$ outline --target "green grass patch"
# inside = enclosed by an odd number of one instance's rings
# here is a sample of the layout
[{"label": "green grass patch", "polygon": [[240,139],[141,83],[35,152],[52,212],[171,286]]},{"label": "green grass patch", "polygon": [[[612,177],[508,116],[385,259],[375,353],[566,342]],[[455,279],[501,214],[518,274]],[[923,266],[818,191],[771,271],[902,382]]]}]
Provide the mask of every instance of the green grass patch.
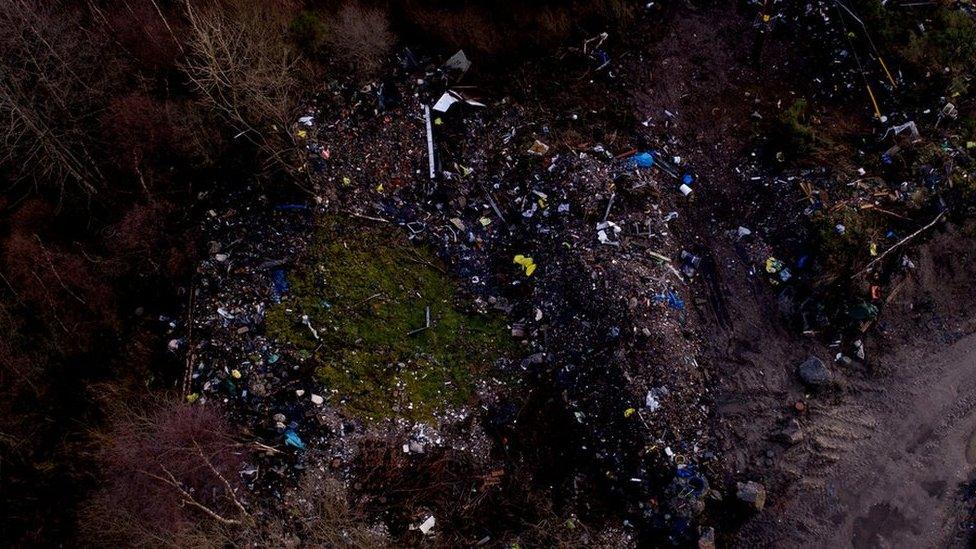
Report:
[{"label": "green grass patch", "polygon": [[[308,353],[317,365],[316,372],[334,401],[348,412],[368,421],[396,416],[421,421],[443,407],[471,402],[475,378],[488,370],[494,361],[510,352],[513,344],[501,319],[462,311],[457,300],[457,287],[430,251],[411,244],[395,228],[360,225],[344,218],[329,220],[311,245],[302,269],[290,275],[291,290],[287,298],[267,311],[266,324],[267,335]],[[302,320],[304,314],[321,339],[316,339]],[[416,331],[426,325],[426,307],[430,308],[431,328]]]}]

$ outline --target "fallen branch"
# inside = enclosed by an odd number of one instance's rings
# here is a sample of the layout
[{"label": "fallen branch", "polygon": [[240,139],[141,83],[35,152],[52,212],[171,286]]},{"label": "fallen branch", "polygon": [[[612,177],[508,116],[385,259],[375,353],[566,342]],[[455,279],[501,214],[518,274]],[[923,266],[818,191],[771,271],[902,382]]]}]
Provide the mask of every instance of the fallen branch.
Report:
[{"label": "fallen branch", "polygon": [[945,210],[936,216],[931,222],[901,240],[886,250],[876,258],[870,262],[860,271],[851,277],[853,279],[858,277],[870,270],[872,266],[880,261],[891,252],[933,226],[946,214]]},{"label": "fallen branch", "polygon": [[188,397],[192,382],[192,370],[195,361],[193,335],[194,280],[191,278],[188,301],[187,312],[187,352],[181,389],[181,394],[183,401]]},{"label": "fallen branch", "polygon": [[278,454],[282,453],[282,451],[270,446],[257,441],[252,441],[251,444],[258,449],[267,452],[274,454]]},{"label": "fallen branch", "polygon": [[164,467],[160,466],[161,470],[166,474],[168,478],[145,471],[141,471],[146,475],[172,487],[180,494],[182,503],[190,505],[197,508],[215,520],[226,525],[240,525],[241,521],[237,519],[230,519],[222,516],[206,506],[200,503],[180,485],[176,478]]},{"label": "fallen branch", "polygon": [[207,457],[198,443],[194,439],[194,445],[198,453],[210,469],[218,478],[222,482],[229,497],[243,516],[250,516],[246,509],[238,499],[235,494],[233,489],[229,482],[217,469]]},{"label": "fallen branch", "polygon": [[353,217],[369,220],[377,222],[388,223],[392,223],[390,220],[378,217],[361,214],[350,210],[346,210],[342,212]]}]

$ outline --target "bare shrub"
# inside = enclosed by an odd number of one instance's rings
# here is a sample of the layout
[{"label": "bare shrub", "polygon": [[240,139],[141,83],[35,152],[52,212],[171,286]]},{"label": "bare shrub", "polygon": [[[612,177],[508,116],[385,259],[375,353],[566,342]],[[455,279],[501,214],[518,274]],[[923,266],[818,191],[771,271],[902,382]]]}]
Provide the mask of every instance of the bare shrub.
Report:
[{"label": "bare shrub", "polygon": [[18,304],[29,308],[48,331],[54,345],[62,351],[85,349],[101,329],[118,327],[115,297],[108,282],[112,272],[88,261],[83,254],[54,240],[49,234],[55,211],[40,200],[31,200],[10,217],[10,234],[0,244],[0,267],[4,275],[4,283],[16,292]]},{"label": "bare shrub", "polygon": [[269,519],[243,533],[240,540],[247,545],[260,547],[269,546],[274,547],[287,546],[292,539],[300,539],[307,547],[313,547],[378,549],[391,546],[388,535],[383,528],[369,528],[364,516],[350,505],[346,488],[340,481],[329,474],[311,468],[300,480],[297,486],[285,495],[282,507],[289,510],[287,514],[268,509],[263,515]]},{"label": "bare shrub", "polygon": [[83,506],[79,527],[89,541],[97,544],[135,546],[220,546],[230,538],[224,528],[245,525],[250,518],[242,500],[238,472],[243,460],[242,452],[230,435],[230,427],[221,412],[212,406],[190,405],[179,402],[159,402],[154,409],[146,412],[123,408],[117,412],[120,416],[110,429],[98,438],[100,445],[98,457],[102,466],[104,484],[101,490]]},{"label": "bare shrub", "polygon": [[367,7],[357,2],[352,2],[344,5],[333,20],[327,40],[337,58],[356,72],[362,78],[369,78],[374,75],[389,54],[394,42],[394,37],[390,30],[388,13],[378,8]]},{"label": "bare shrub", "polygon": [[213,160],[213,142],[219,141],[219,137],[200,117],[196,106],[189,103],[158,100],[141,93],[132,93],[112,98],[99,118],[99,126],[102,141],[109,145],[105,156],[110,165],[126,175],[138,177],[144,187],[153,187],[152,179],[168,172],[164,167],[184,163],[194,166],[205,166]]}]

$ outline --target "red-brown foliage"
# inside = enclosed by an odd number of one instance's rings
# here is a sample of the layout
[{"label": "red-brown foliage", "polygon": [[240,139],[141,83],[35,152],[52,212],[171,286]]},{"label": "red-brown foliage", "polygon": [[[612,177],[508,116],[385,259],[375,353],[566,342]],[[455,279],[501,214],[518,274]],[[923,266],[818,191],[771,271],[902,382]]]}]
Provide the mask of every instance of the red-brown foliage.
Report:
[{"label": "red-brown foliage", "polygon": [[102,437],[98,455],[102,468],[103,487],[86,506],[81,526],[95,542],[123,541],[128,545],[137,545],[154,535],[170,539],[210,518],[203,510],[189,503],[179,489],[163,480],[172,478],[198,503],[225,517],[241,518],[227,486],[234,491],[233,497],[239,498],[240,481],[238,473],[244,458],[242,451],[230,435],[231,428],[219,409],[209,405],[191,405],[179,402],[164,402],[145,414],[126,410]]},{"label": "red-brown foliage", "polygon": [[157,10],[157,5],[161,10],[166,8],[167,2],[153,2],[149,0],[126,1],[126,9],[104,10],[107,26],[111,29],[113,36],[141,69],[151,72],[175,70],[181,54],[181,49],[175,38],[183,32],[182,21],[171,12]]},{"label": "red-brown foliage", "polygon": [[173,168],[181,166],[205,167],[209,161],[211,145],[219,139],[200,119],[196,105],[187,101],[179,102],[158,100],[141,93],[133,93],[113,98],[101,116],[99,122],[101,133],[107,146],[106,153],[114,167],[138,181],[141,186],[155,188],[154,182],[166,177]]},{"label": "red-brown foliage", "polygon": [[100,328],[117,328],[115,297],[110,284],[112,275],[104,267],[85,257],[81,250],[73,251],[51,241],[46,241],[41,230],[54,216],[51,208],[37,201],[33,201],[12,216],[10,234],[0,248],[3,272],[23,305],[35,312],[55,338],[62,341],[65,348],[83,348],[91,343],[92,338]]}]

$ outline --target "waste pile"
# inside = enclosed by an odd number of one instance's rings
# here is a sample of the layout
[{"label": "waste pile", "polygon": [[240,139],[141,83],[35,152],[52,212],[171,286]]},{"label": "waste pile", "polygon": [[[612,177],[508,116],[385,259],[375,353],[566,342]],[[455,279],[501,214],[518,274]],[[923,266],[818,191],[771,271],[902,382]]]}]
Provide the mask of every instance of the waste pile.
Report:
[{"label": "waste pile", "polygon": [[[305,201],[279,204],[265,197],[243,210],[234,198],[207,218],[211,257],[199,266],[183,347],[187,356],[186,399],[222,403],[264,453],[242,473],[253,491],[283,500],[303,470],[331,470],[398,535],[451,536],[471,544],[519,541],[518,528],[456,519],[482,512],[505,490],[546,493],[571,515],[593,522],[617,545],[644,541],[714,544],[716,521],[707,510],[728,501],[757,512],[766,504],[766,489],[753,478],[730,478],[707,421],[713,413],[708,369],[698,362],[707,334],[698,332],[703,273],[713,268],[694,241],[681,239],[673,229],[708,185],[703,185],[695,162],[663,125],[635,124],[628,135],[610,129],[610,110],[581,106],[566,113],[500,86],[480,90],[463,51],[445,59],[404,50],[386,78],[362,87],[331,83],[308,104],[291,129],[304,150]],[[863,85],[878,121],[856,156],[862,165],[799,166],[768,142],[731,170],[756,201],[736,222],[722,228],[755,275],[781,296],[784,311],[804,333],[825,337],[838,348],[838,359],[865,358],[861,336],[877,317],[894,273],[912,267],[904,243],[945,216],[953,196],[973,184],[973,148],[949,129],[956,108],[949,99],[925,109],[894,111],[875,90],[881,77],[894,89],[899,83],[876,51],[855,13],[839,3],[815,2],[803,8],[765,1],[757,25],[794,28],[824,36],[837,61],[819,99],[834,100]],[[379,447],[386,464],[406,459],[408,472],[446,457],[470,474],[474,502],[460,508],[381,490],[364,459]],[[571,49],[561,63],[611,88],[618,73],[604,32]],[[801,373],[809,385],[824,386],[826,366],[815,357]],[[526,486],[525,468],[541,481]],[[878,65],[865,76],[868,58]],[[384,327],[359,321],[381,319]]]},{"label": "waste pile", "polygon": [[[199,265],[186,338],[188,401],[222,403],[264,451],[263,460],[242,471],[254,491],[280,497],[308,467],[332,470],[357,485],[357,458],[366,444],[379,439],[408,456],[446,449],[468,453],[481,468],[514,475],[511,461],[498,460],[498,452],[529,456],[528,444],[559,444],[548,452],[571,458],[554,479],[570,501],[587,496],[572,485],[596,485],[632,519],[605,527],[632,542],[641,530],[683,539],[698,539],[696,521],[708,498],[720,498],[706,478],[713,456],[704,422],[708,414],[708,388],[697,360],[697,337],[687,322],[689,292],[701,260],[676,241],[668,228],[697,184],[693,169],[680,157],[654,149],[595,142],[567,143],[547,126],[549,117],[563,115],[521,105],[509,97],[483,97],[461,83],[470,62],[460,53],[441,64],[406,51],[396,75],[357,91],[338,86],[323,91],[296,120],[292,131],[307,150],[306,172],[312,194],[302,203],[276,203],[265,197],[241,211],[242,200],[230,199],[225,211],[211,210],[204,230],[211,241],[210,258]],[[507,326],[494,365],[475,380],[473,397],[422,417],[393,411],[389,417],[364,417],[348,407],[348,400],[323,380],[321,359],[306,341],[322,345],[329,327],[297,309],[307,263],[316,261],[317,235],[328,225],[325,241],[369,231],[389,235],[381,247],[400,238],[437,256],[422,260],[457,281],[458,301],[475,314],[500,317]],[[446,317],[429,306],[404,339],[437,327]],[[301,337],[291,340],[268,327],[269,310],[273,319],[282,310]],[[566,429],[564,442],[532,439],[539,428]],[[415,529],[426,535],[442,520],[433,513]],[[520,415],[527,407],[542,409],[544,416],[533,421]],[[562,122],[583,126],[588,113],[573,114]]]}]

